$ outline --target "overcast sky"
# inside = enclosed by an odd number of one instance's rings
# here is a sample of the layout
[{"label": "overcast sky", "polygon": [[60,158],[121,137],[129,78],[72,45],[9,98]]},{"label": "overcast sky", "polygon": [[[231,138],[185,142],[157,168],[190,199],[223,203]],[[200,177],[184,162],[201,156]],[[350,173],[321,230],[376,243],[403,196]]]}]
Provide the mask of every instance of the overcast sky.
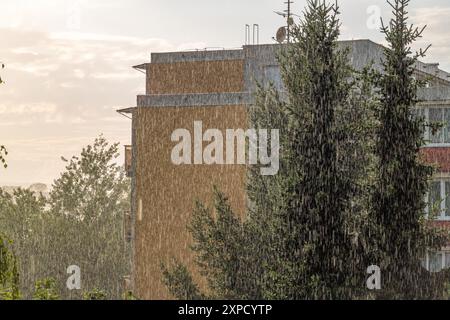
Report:
[{"label": "overcast sky", "polygon": [[[214,47],[236,48],[244,45],[244,24],[259,23],[261,28],[260,43],[271,43],[277,29],[284,21],[272,11],[283,9],[283,0],[55,0],[0,0],[0,58],[7,66],[2,75],[7,84],[0,86],[0,144],[6,144],[10,153],[8,157],[9,169],[0,171],[0,185],[25,185],[37,182],[51,183],[65,166],[60,157],[71,157],[102,133],[110,140],[126,144],[130,143],[130,121],[116,113],[116,109],[135,106],[136,95],[144,92],[144,76],[130,67],[148,61],[151,52]],[[450,72],[450,4],[448,0],[413,1],[409,12],[414,23],[429,25],[421,44],[433,43],[427,62],[441,62],[441,67]],[[384,38],[379,34],[377,12],[388,20],[390,11],[384,0],[341,0],[342,39],[369,38],[382,44]],[[302,12],[305,1],[297,0],[292,8],[298,15]]]}]

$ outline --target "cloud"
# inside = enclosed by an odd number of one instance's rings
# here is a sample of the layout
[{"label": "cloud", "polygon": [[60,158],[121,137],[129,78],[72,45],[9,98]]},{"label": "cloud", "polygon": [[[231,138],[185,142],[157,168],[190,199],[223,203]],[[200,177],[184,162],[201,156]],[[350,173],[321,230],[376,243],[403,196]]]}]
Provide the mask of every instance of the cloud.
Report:
[{"label": "cloud", "polygon": [[411,11],[411,20],[418,26],[427,26],[423,34],[423,38],[418,40],[416,47],[427,47],[430,43],[432,46],[429,52],[429,57],[424,60],[430,62],[437,62],[441,63],[441,67],[450,73],[450,30],[449,26],[450,16],[450,7],[442,7],[434,6],[436,7],[420,8]]},{"label": "cloud", "polygon": [[[228,34],[233,33],[233,40],[239,31],[222,31],[219,38],[216,28],[210,29],[213,36],[207,37],[205,32],[196,33],[194,38],[174,27],[167,28],[158,20],[159,12],[154,17],[158,28],[149,23],[147,27],[174,39],[190,39],[183,44],[170,42],[164,39],[127,36],[105,35],[100,32],[121,32],[134,34],[142,24],[136,25],[124,18],[116,27],[116,17],[122,17],[125,6],[120,1],[78,0],[83,8],[83,30],[91,30],[90,25],[96,33],[67,32],[66,23],[70,1],[39,0],[39,6],[30,0],[5,0],[2,9],[0,23],[0,60],[8,66],[0,73],[6,84],[0,87],[0,142],[9,146],[9,170],[0,172],[0,181],[49,181],[59,173],[59,159],[61,155],[70,157],[102,132],[111,141],[119,141],[124,144],[130,143],[130,121],[114,111],[136,105],[136,95],[145,91],[145,77],[130,67],[150,61],[150,52],[188,50],[207,47],[206,42],[194,42],[205,39],[222,46],[232,42]],[[433,45],[426,60],[430,62],[440,62],[443,69],[450,71],[450,29],[448,23],[450,16],[448,5],[433,6],[426,8],[410,8],[411,21],[418,25],[429,25],[417,47],[425,47],[429,42]],[[382,37],[378,30],[368,30],[366,24],[367,16],[367,6],[378,3],[383,10],[382,15],[386,18],[390,16],[384,1],[379,0],[364,0],[343,2],[343,21],[347,23],[343,32],[345,38],[370,38],[381,43]],[[103,16],[99,23],[97,16],[89,12],[96,8]],[[271,23],[268,19],[262,30],[268,30]],[[38,30],[59,30],[65,32],[47,32]],[[103,13],[109,9],[108,14],[118,14],[111,16]],[[176,20],[170,12],[171,21]],[[13,30],[5,26],[16,26]]]},{"label": "cloud", "polygon": [[56,109],[56,105],[52,104],[38,103],[33,104],[29,104],[25,105],[24,104],[18,105],[8,105],[0,104],[0,115],[4,116],[7,115],[19,115],[42,114],[46,114],[54,113]]},{"label": "cloud", "polygon": [[145,39],[130,37],[75,33],[50,33],[20,29],[0,28],[0,61],[5,62],[6,67],[1,74],[6,83],[0,87],[0,142],[8,147],[9,169],[0,173],[1,181],[38,181],[49,182],[58,175],[61,165],[57,164],[61,155],[68,157],[75,154],[86,144],[102,133],[112,142],[129,143],[131,136],[129,120],[115,112],[116,109],[135,106],[136,95],[145,92],[145,77],[131,66],[150,61],[150,52],[176,50],[175,46],[162,39]]},{"label": "cloud", "polygon": [[38,116],[33,116],[33,123],[48,122],[48,117],[35,106],[51,105],[52,114],[62,120],[74,123],[85,123],[79,119],[93,122],[111,116],[111,110],[102,109],[103,105],[134,105],[138,86],[143,92],[145,82],[141,74],[132,69],[131,66],[149,61],[150,52],[171,50],[175,48],[163,39],[142,39],[130,37],[75,33],[48,33],[10,29],[0,29],[0,37],[5,40],[1,43],[0,56],[7,66],[3,73],[3,77],[7,82],[0,92],[1,101],[0,114],[7,117],[0,120],[7,122],[8,118],[19,114],[23,115],[42,114]]},{"label": "cloud", "polygon": [[[432,0],[434,1],[413,1],[408,9],[410,18],[409,22],[414,24],[419,27],[427,26],[422,38],[413,45],[413,49],[425,48],[432,43],[432,47],[427,54],[427,57],[423,60],[427,62],[439,62],[443,70],[450,71],[450,30],[449,26],[450,16],[450,8],[447,1],[442,0],[440,1]],[[380,31],[377,22],[381,17],[386,24],[393,17],[390,6],[383,0],[363,0],[355,1],[341,1],[342,9],[342,17],[343,26],[341,27],[342,35],[342,39],[358,39],[365,38],[386,45],[385,37]]]}]

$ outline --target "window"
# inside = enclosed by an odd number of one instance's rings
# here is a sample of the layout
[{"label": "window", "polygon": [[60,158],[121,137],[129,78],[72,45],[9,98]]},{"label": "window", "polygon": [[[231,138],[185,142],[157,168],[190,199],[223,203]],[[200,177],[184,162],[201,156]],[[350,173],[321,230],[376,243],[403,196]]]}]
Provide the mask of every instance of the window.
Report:
[{"label": "window", "polygon": [[[434,109],[429,109],[429,120],[430,124],[442,122],[442,109],[436,109],[432,108]],[[431,143],[435,144],[436,143],[441,143],[445,142],[441,139],[443,138],[442,132],[442,128],[433,132],[433,130],[430,130],[430,139]]]},{"label": "window", "polygon": [[427,198],[427,214],[432,215],[438,220],[450,220],[450,180],[436,180],[431,182],[429,192]]},{"label": "window", "polygon": [[419,108],[414,111],[415,116],[424,118],[425,122],[432,124],[441,124],[442,126],[437,128],[437,130],[433,130],[427,126],[425,129],[425,139],[429,143],[433,145],[440,144],[450,144],[450,108],[433,108]]},{"label": "window", "polygon": [[425,259],[424,260],[424,266],[428,271],[433,272],[438,272],[442,271],[442,270],[450,267],[450,251],[433,252],[429,251],[431,252],[428,252]]}]

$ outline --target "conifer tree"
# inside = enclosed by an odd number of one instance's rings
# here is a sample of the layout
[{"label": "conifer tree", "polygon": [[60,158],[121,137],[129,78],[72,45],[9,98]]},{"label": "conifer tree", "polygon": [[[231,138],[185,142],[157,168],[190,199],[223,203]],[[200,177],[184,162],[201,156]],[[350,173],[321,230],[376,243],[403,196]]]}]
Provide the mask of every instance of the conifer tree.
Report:
[{"label": "conifer tree", "polygon": [[[281,107],[282,145],[280,173],[276,177],[260,178],[271,182],[254,185],[261,186],[275,184],[264,190],[250,194],[256,208],[252,221],[273,224],[268,227],[274,230],[269,252],[264,254],[273,258],[264,274],[270,277],[264,280],[267,285],[264,290],[269,297],[287,299],[343,299],[352,297],[356,288],[361,287],[362,261],[355,245],[352,202],[358,191],[358,178],[362,171],[357,170],[355,155],[348,148],[362,148],[358,131],[365,131],[351,117],[353,111],[358,111],[361,105],[353,106],[354,98],[358,93],[355,87],[354,74],[349,61],[349,51],[338,47],[339,27],[339,9],[337,5],[329,5],[322,1],[308,1],[308,7],[300,24],[294,27],[292,33],[294,42],[286,47],[281,54],[280,63],[287,96],[284,103],[277,102]],[[275,193],[275,197],[267,197],[267,192]]]},{"label": "conifer tree", "polygon": [[419,117],[411,117],[417,102],[417,89],[425,83],[414,78],[414,67],[419,58],[424,57],[427,50],[413,54],[411,46],[422,34],[425,28],[420,29],[408,24],[408,11],[409,0],[395,0],[391,5],[394,14],[388,25],[383,24],[382,31],[385,35],[388,46],[384,51],[383,72],[379,79],[380,103],[377,118],[380,124],[376,134],[377,138],[375,152],[377,158],[376,179],[372,200],[373,210],[372,217],[376,226],[372,243],[377,249],[379,262],[383,277],[383,287],[382,296],[386,298],[433,298],[440,297],[444,291],[442,277],[428,273],[420,265],[427,249],[439,246],[440,237],[429,229],[425,221],[425,195],[428,189],[428,182],[433,172],[432,168],[420,160],[420,148],[424,146],[424,120]]},{"label": "conifer tree", "polygon": [[[194,251],[198,258],[197,262],[213,292],[213,297],[228,298],[272,299],[344,299],[359,295],[364,286],[365,267],[363,242],[358,235],[362,234],[358,222],[362,221],[364,197],[363,177],[367,175],[365,158],[367,143],[362,141],[370,130],[372,118],[366,108],[371,99],[370,87],[364,74],[357,80],[348,60],[349,51],[338,47],[339,26],[338,7],[318,0],[310,0],[302,21],[292,28],[293,43],[282,46],[279,58],[285,88],[280,92],[273,87],[258,89],[255,106],[250,109],[251,127],[258,129],[280,129],[280,170],[276,176],[262,176],[258,166],[253,166],[249,172],[248,193],[250,204],[246,220],[242,224],[232,213],[225,196],[216,192],[215,213],[198,205],[190,230],[194,239]],[[165,269],[166,283],[171,291],[181,298],[198,296],[198,290],[184,267],[178,265],[172,272]]]}]

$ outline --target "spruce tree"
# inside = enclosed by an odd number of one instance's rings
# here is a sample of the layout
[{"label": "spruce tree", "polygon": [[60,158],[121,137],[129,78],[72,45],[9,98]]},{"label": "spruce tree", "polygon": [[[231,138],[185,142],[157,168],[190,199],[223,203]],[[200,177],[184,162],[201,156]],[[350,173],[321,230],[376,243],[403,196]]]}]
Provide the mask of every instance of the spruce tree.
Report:
[{"label": "spruce tree", "polygon": [[377,159],[376,180],[372,200],[373,208],[372,217],[377,228],[374,232],[372,242],[378,252],[378,263],[382,270],[383,284],[382,298],[436,298],[442,295],[442,279],[425,271],[421,266],[421,260],[424,256],[427,248],[439,245],[437,234],[430,231],[425,222],[425,195],[428,189],[428,182],[433,172],[432,168],[420,160],[420,148],[424,146],[424,119],[411,116],[418,101],[417,90],[424,83],[414,78],[414,67],[419,58],[425,56],[426,50],[413,54],[411,46],[422,34],[425,28],[420,29],[408,24],[407,8],[410,0],[395,0],[391,5],[394,14],[388,25],[383,24],[382,31],[385,35],[388,46],[384,51],[383,72],[379,79],[380,104],[377,116],[380,125],[377,131],[375,153]]},{"label": "spruce tree", "polygon": [[[272,224],[261,229],[273,230],[268,251],[265,255],[271,257],[265,273],[265,295],[270,298],[283,299],[344,299],[354,296],[356,288],[361,287],[362,262],[355,242],[353,221],[358,217],[352,214],[352,202],[358,191],[358,175],[363,171],[356,171],[354,154],[348,148],[360,148],[358,137],[356,133],[362,127],[351,127],[354,123],[350,112],[356,93],[354,74],[349,61],[349,51],[338,47],[339,27],[339,9],[337,5],[329,5],[322,1],[309,1],[303,19],[292,31],[293,43],[285,47],[279,57],[286,91],[286,102],[277,102],[282,115],[278,117],[282,126],[281,157],[281,169],[277,177],[259,178],[263,183],[256,183],[257,188],[263,188],[250,193],[255,209],[251,216],[256,224]],[[271,114],[266,109],[258,114]],[[353,106],[355,111],[362,106]]]},{"label": "spruce tree", "polygon": [[[280,170],[276,176],[261,176],[259,166],[251,166],[249,173],[248,186],[249,208],[246,220],[242,223],[233,215],[224,196],[216,192],[215,213],[198,205],[190,228],[195,243],[193,247],[199,267],[206,277],[214,298],[282,299],[342,299],[360,296],[364,286],[365,266],[361,222],[367,214],[365,198],[367,198],[365,180],[369,158],[366,154],[372,121],[367,105],[372,101],[370,87],[364,74],[357,80],[348,60],[349,51],[338,47],[339,26],[338,7],[316,0],[310,0],[300,25],[292,27],[293,43],[280,46],[279,60],[285,88],[280,92],[273,87],[259,88],[255,104],[250,110],[251,127],[258,129],[280,129]],[[185,267],[177,265],[172,271],[163,269],[169,289],[179,298],[200,296]]]},{"label": "spruce tree", "polygon": [[249,228],[249,221],[242,222],[231,209],[227,197],[215,187],[214,192],[214,208],[209,208],[197,200],[191,223],[188,227],[195,243],[191,247],[196,256],[196,262],[200,270],[201,275],[206,279],[208,286],[207,292],[202,292],[194,281],[190,271],[176,260],[171,266],[162,265],[162,270],[164,282],[172,295],[179,299],[195,300],[200,299],[261,299],[259,288],[259,276],[257,272],[261,268],[255,263],[259,262],[254,251],[256,243],[250,242],[254,236]]}]

